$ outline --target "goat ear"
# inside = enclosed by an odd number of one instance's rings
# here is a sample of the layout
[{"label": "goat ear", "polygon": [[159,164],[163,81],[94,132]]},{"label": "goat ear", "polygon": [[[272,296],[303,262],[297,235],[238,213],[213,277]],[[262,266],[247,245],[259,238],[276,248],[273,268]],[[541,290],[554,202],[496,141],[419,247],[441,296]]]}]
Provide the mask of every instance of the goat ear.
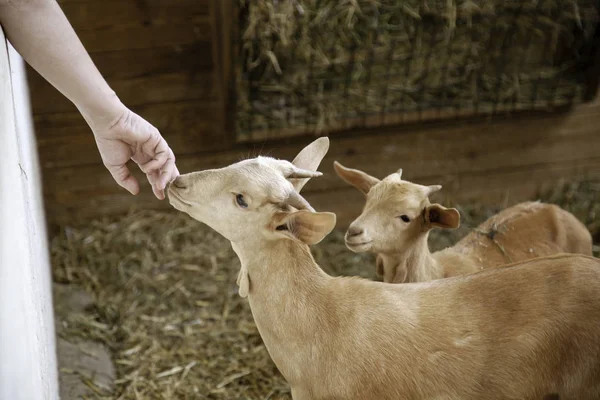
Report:
[{"label": "goat ear", "polygon": [[329,212],[312,212],[304,210],[289,212],[280,212],[275,214],[273,222],[273,230],[278,233],[297,240],[305,244],[310,245],[316,244],[323,240],[333,229],[336,223],[336,215]]},{"label": "goat ear", "polygon": [[347,183],[355,187],[364,194],[366,195],[373,186],[380,182],[380,180],[374,177],[369,175],[362,171],[354,169],[347,168],[342,165],[338,162],[334,160],[334,168],[338,176]]},{"label": "goat ear", "polygon": [[460,215],[457,209],[451,208],[447,208],[442,206],[438,204],[431,204],[425,208],[424,212],[425,224],[431,228],[435,226],[448,229],[453,229],[457,228],[460,224]]},{"label": "goat ear", "polygon": [[[322,160],[328,151],[330,143],[328,137],[322,137],[317,139],[308,145],[296,156],[292,162],[292,164],[301,169],[313,171],[317,170]],[[299,192],[308,181],[311,178],[292,178],[294,179],[289,179],[296,191]]]}]

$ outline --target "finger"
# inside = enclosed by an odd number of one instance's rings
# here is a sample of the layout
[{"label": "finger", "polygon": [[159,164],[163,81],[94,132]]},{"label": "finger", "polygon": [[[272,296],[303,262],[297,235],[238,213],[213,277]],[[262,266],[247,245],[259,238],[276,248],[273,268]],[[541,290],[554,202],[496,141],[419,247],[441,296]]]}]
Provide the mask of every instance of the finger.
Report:
[{"label": "finger", "polygon": [[150,161],[139,165],[140,169],[146,174],[150,173],[154,171],[160,171],[168,159],[168,154],[161,153],[159,154],[150,155],[153,157]]},{"label": "finger", "polygon": [[147,174],[147,177],[148,181],[151,185],[154,194],[159,200],[163,200],[165,198],[164,193],[164,191],[159,188],[158,184],[160,177],[160,175],[158,171],[154,171],[151,173]]},{"label": "finger", "polygon": [[157,131],[158,138],[159,138],[155,145],[150,141],[142,147],[142,151],[152,159],[147,162],[139,165],[144,173],[148,173],[157,170],[161,170],[164,166],[168,159],[174,157],[172,152],[165,140],[164,140]]},{"label": "finger", "polygon": [[168,183],[176,177],[178,172],[176,167],[174,158],[169,158],[163,167],[160,173],[159,188],[164,189]]},{"label": "finger", "polygon": [[152,189],[155,196],[160,200],[164,200],[165,199],[164,190],[159,189],[155,186],[152,186]]},{"label": "finger", "polygon": [[106,166],[113,178],[119,185],[127,190],[132,194],[135,195],[139,193],[139,185],[135,177],[131,173],[125,164],[117,166],[113,165],[108,165]]},{"label": "finger", "polygon": [[157,184],[159,177],[159,172],[157,171],[153,171],[153,172],[146,174],[148,182],[153,186],[154,186]]}]

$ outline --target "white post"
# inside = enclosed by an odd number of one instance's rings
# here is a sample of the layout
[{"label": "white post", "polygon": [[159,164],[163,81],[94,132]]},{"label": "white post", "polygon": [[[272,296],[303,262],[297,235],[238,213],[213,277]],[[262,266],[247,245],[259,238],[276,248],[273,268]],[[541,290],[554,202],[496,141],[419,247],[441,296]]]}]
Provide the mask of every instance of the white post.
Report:
[{"label": "white post", "polygon": [[30,105],[23,61],[13,48],[6,41],[0,28],[0,400],[58,400],[58,386],[50,267],[37,148],[33,131]]}]

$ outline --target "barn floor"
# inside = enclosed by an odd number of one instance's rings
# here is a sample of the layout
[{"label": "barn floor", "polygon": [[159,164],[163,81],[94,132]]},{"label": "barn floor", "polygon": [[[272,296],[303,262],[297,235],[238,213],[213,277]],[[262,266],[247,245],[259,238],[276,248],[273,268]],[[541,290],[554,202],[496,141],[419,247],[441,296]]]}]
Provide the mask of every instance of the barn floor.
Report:
[{"label": "barn floor", "polygon": [[[71,345],[59,346],[62,384],[84,386],[88,398],[119,399],[265,399],[289,398],[289,388],[272,363],[256,329],[246,300],[239,298],[235,284],[239,263],[228,242],[213,231],[183,214],[172,212],[133,211],[128,215],[97,220],[80,227],[63,227],[51,242],[58,336]],[[558,188],[541,196],[542,200],[559,204],[584,221],[594,236],[594,254],[600,255],[600,181],[582,181]],[[313,248],[316,259],[327,272],[334,275],[359,275],[374,278],[373,257],[368,255],[356,255],[347,250],[343,242],[343,230],[331,234],[324,242]],[[475,204],[459,205],[463,220],[460,229],[448,232],[433,231],[430,241],[432,249],[440,249],[453,243],[499,209]],[[83,367],[72,359],[74,354],[86,358]],[[106,354],[110,354],[115,370],[113,379],[111,366],[107,365]]]}]

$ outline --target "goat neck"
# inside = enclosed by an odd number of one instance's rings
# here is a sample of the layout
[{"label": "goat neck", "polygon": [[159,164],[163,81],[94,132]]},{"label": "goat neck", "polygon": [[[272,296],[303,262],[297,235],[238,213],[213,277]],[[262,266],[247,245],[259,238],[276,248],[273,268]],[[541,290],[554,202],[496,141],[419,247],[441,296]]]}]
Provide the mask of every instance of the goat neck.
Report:
[{"label": "goat neck", "polygon": [[428,242],[428,232],[416,237],[412,243],[407,243],[406,248],[401,251],[394,253],[379,253],[383,264],[384,281],[389,282],[397,283],[426,281],[440,279],[444,277],[443,269],[433,256],[429,249]]},{"label": "goat neck", "polygon": [[[298,365],[303,365],[304,352],[300,350],[314,341],[316,332],[323,332],[323,305],[328,303],[322,299],[327,283],[333,278],[326,274],[316,263],[307,245],[290,240],[278,240],[273,242],[257,243],[231,244],[241,262],[241,268],[247,271],[250,286],[248,298],[253,317],[263,340],[273,360],[290,384],[299,379]],[[294,348],[300,349],[297,353],[289,350]]]}]

